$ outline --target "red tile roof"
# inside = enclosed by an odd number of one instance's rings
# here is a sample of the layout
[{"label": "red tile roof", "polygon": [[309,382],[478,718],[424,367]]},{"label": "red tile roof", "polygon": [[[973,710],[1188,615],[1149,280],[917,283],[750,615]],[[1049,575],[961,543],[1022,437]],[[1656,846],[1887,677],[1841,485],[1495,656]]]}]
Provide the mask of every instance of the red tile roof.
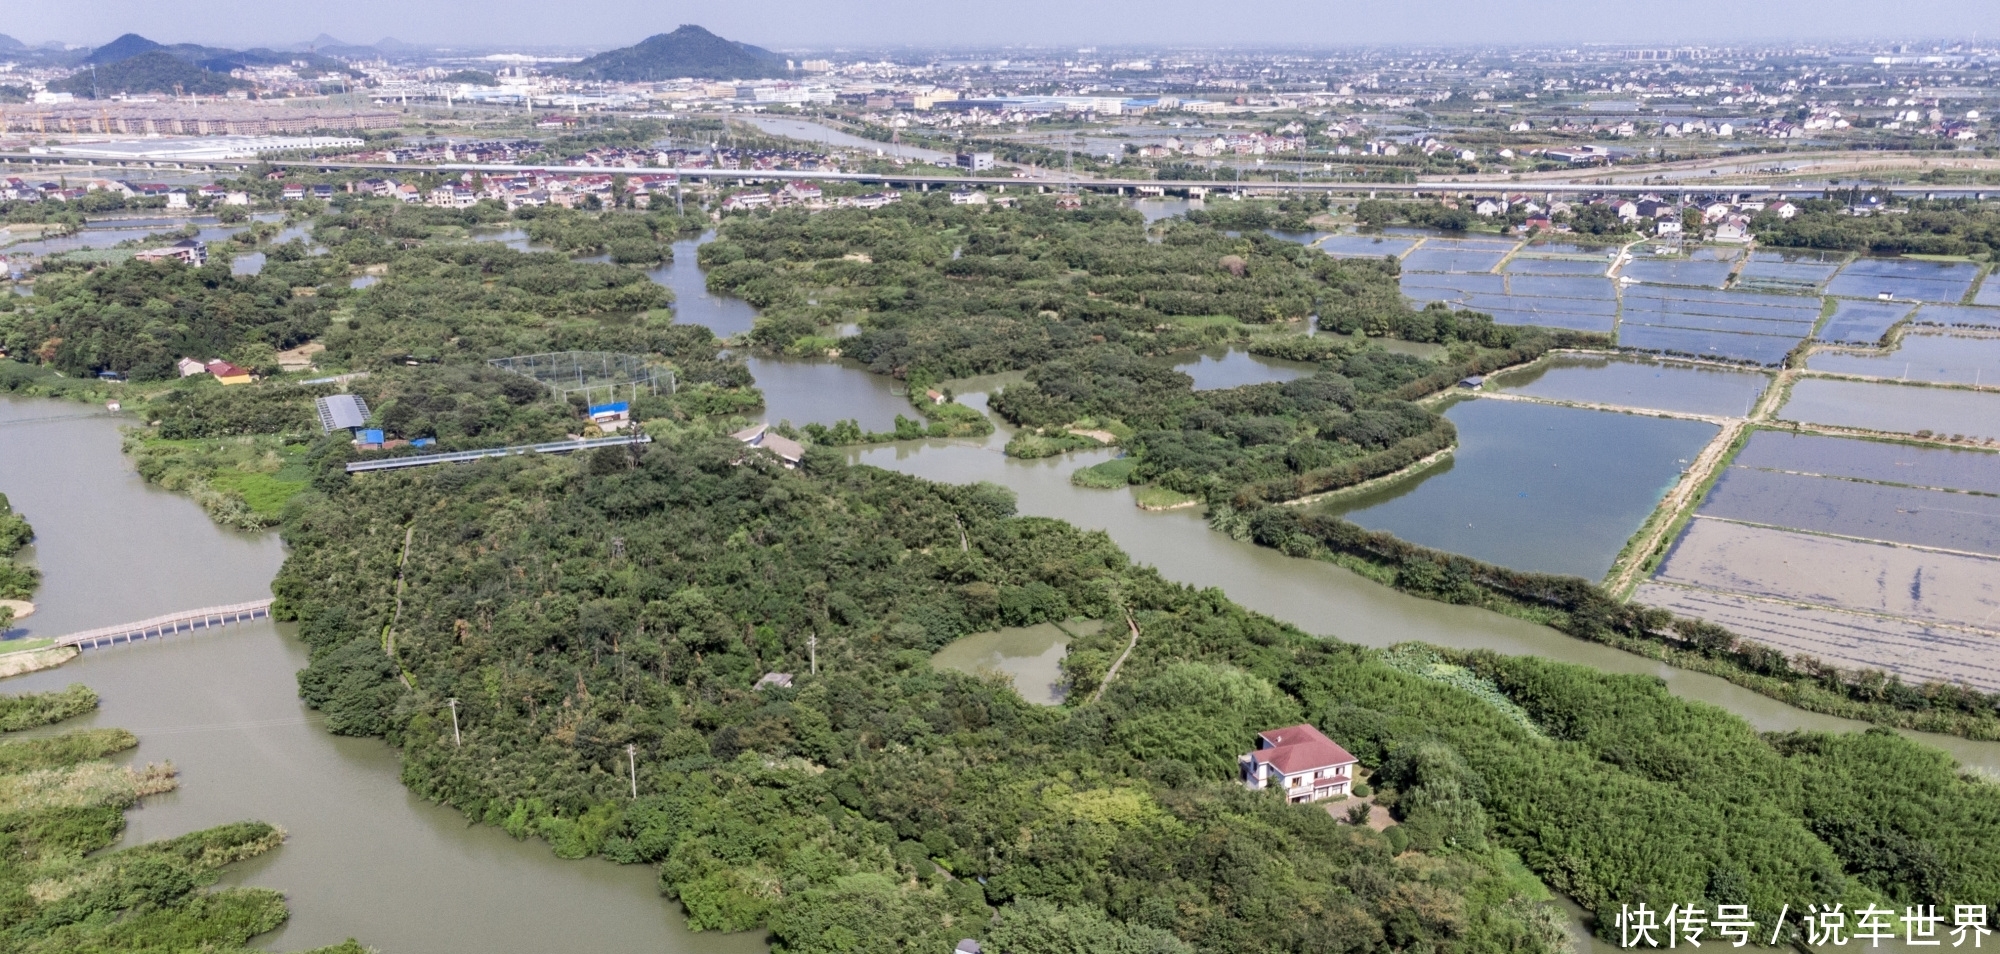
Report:
[{"label": "red tile roof", "polygon": [[1263,745],[1251,755],[1258,761],[1268,763],[1285,775],[1293,775],[1334,766],[1356,763],[1357,759],[1310,724],[1295,725],[1258,734]]}]

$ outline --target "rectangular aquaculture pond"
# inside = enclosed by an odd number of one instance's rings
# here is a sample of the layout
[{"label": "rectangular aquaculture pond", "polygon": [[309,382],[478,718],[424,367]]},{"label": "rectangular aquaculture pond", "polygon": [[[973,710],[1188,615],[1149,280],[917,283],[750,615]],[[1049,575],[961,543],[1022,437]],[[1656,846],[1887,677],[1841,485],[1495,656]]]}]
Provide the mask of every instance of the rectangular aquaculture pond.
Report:
[{"label": "rectangular aquaculture pond", "polygon": [[1709,423],[1500,400],[1470,400],[1453,405],[1445,414],[1458,427],[1459,447],[1451,461],[1407,480],[1353,498],[1332,500],[1323,505],[1367,528],[1386,531],[1416,543],[1519,569],[1599,579],[1690,462],[1720,429]]}]

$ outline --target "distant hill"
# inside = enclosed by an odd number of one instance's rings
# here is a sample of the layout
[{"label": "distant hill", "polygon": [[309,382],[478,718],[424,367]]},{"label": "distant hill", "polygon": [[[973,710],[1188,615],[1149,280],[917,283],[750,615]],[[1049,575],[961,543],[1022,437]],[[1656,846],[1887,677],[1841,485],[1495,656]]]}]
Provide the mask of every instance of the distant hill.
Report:
[{"label": "distant hill", "polygon": [[8,35],[0,34],[0,52],[9,52],[24,51],[30,48],[27,45],[16,39]]},{"label": "distant hill", "polygon": [[[308,70],[320,73],[343,71],[359,76],[344,63],[321,53],[284,52],[267,49],[236,50],[191,44],[164,45],[130,32],[71,61],[82,66],[98,66],[97,90],[104,95],[119,91],[170,91],[176,81],[192,92],[220,91],[248,86],[225,75],[232,70],[248,66],[267,66],[303,62]],[[90,92],[90,77],[87,70],[61,87],[85,96]],[[114,75],[141,84],[128,90],[116,90],[107,84],[106,75]],[[138,66],[108,74],[105,68],[129,63],[142,57],[152,57]],[[192,69],[177,70],[158,57],[177,59]],[[201,77],[200,73],[217,74],[231,85],[217,86],[218,80]]]},{"label": "distant hill", "polygon": [[118,62],[144,53],[165,49],[164,45],[133,33],[127,33],[108,43],[91,51],[82,59],[81,63],[103,65]]},{"label": "distant hill", "polygon": [[564,68],[560,73],[576,78],[628,82],[651,82],[683,77],[718,79],[774,78],[789,75],[784,59],[768,50],[721,38],[696,25],[683,25],[670,33],[655,35],[631,47],[605,52]]},{"label": "distant hill", "polygon": [[161,48],[144,52],[80,71],[66,78],[49,84],[50,89],[86,98],[124,93],[190,93],[204,95],[220,95],[232,89],[247,89],[252,84],[234,78],[226,73],[205,69]]}]

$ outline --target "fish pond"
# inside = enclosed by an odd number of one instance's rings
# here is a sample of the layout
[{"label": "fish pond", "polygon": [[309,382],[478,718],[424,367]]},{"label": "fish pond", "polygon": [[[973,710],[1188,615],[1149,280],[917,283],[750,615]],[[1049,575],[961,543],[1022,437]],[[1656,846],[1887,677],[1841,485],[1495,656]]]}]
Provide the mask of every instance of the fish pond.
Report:
[{"label": "fish pond", "polygon": [[1960,434],[1981,439],[2000,439],[2000,393],[1871,382],[1808,378],[1797,382],[1778,415],[1784,420],[1898,433]]},{"label": "fish pond", "polygon": [[1560,355],[1522,370],[1498,375],[1486,382],[1487,389],[1561,401],[1612,405],[1728,417],[1745,416],[1770,383],[1768,374],[1683,362],[1634,360],[1593,355]]},{"label": "fish pond", "polygon": [[2000,385],[2000,337],[1977,337],[1915,333],[1903,335],[1895,349],[1879,354],[1825,352],[1813,355],[1807,362],[1808,369],[1845,374],[1947,384]]},{"label": "fish pond", "polygon": [[1450,462],[1391,485],[1320,505],[1362,526],[1391,533],[1406,540],[1520,570],[1566,574],[1594,580],[1602,576],[1687,465],[1720,430],[1710,423],[1510,401],[1474,400],[1454,404],[1445,414],[1458,428],[1459,448]]}]

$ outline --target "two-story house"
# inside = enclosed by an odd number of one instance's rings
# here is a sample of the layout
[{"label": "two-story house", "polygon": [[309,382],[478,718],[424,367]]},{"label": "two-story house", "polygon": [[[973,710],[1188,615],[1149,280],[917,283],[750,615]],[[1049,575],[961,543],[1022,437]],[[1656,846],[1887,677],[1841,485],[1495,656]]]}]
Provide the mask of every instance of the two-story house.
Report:
[{"label": "two-story house", "polygon": [[1358,760],[1319,730],[1308,723],[1259,733],[1257,749],[1238,758],[1245,787],[1253,791],[1277,787],[1290,802],[1304,802],[1343,797],[1349,794]]}]

